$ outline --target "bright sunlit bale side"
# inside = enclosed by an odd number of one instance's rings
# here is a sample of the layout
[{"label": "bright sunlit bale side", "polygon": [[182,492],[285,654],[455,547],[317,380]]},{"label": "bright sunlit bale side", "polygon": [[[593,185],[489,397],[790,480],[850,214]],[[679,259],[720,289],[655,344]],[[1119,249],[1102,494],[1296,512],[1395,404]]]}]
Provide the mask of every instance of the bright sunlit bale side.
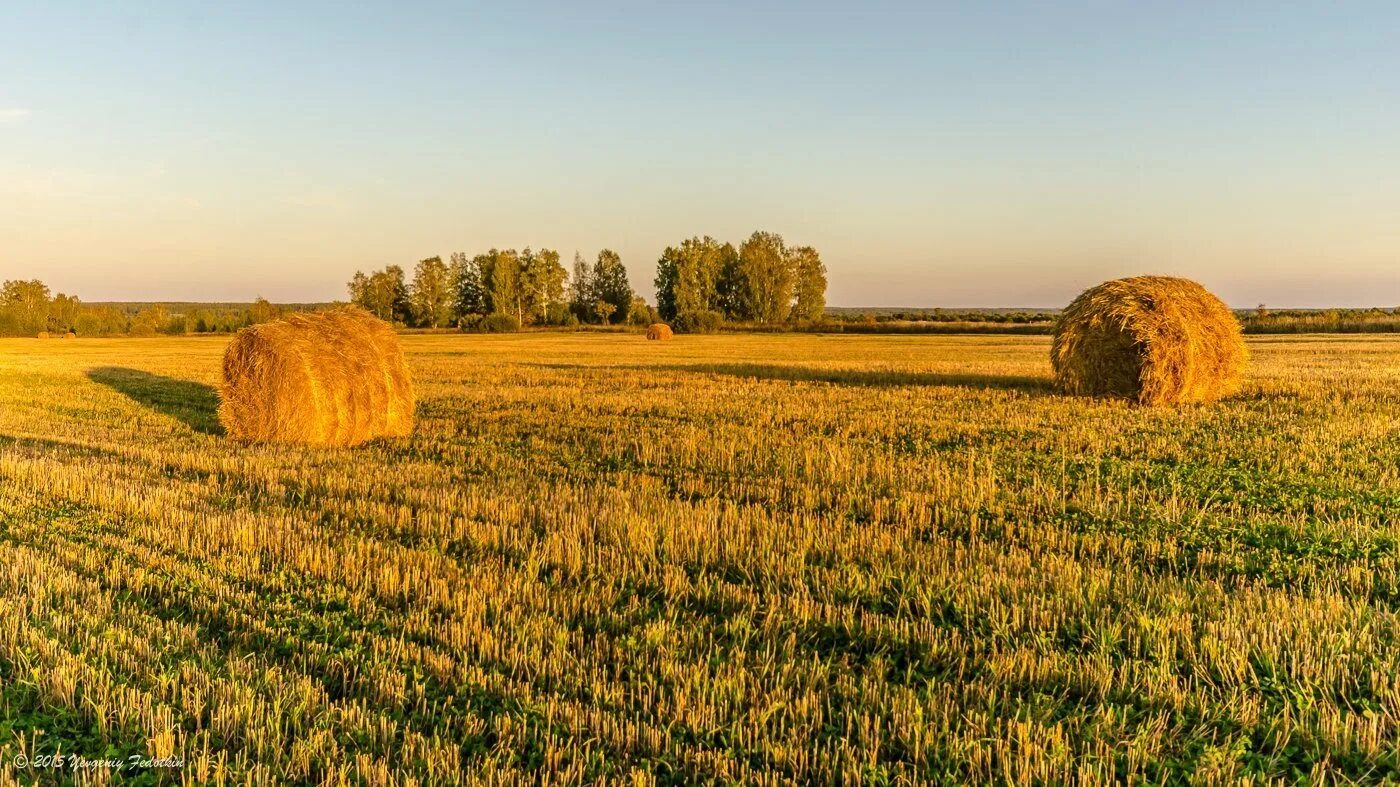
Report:
[{"label": "bright sunlit bale side", "polygon": [[224,354],[219,418],[229,436],[252,441],[298,443],[333,446],[353,446],[374,438],[407,436],[413,429],[415,398],[412,383],[394,329],[362,309],[351,307],[313,314],[301,314],[247,328],[238,333]]},{"label": "bright sunlit bale side", "polygon": [[649,326],[646,333],[647,340],[673,340],[674,334],[670,326],[664,323],[657,323]]},{"label": "bright sunlit bale side", "polygon": [[1109,281],[1084,292],[1069,305],[1056,325],[1050,356],[1059,387],[1068,394],[1126,397],[1148,406],[1212,402],[1236,392],[1240,386],[1247,357],[1239,321],[1222,301],[1196,282],[1176,277],[1144,276]]}]

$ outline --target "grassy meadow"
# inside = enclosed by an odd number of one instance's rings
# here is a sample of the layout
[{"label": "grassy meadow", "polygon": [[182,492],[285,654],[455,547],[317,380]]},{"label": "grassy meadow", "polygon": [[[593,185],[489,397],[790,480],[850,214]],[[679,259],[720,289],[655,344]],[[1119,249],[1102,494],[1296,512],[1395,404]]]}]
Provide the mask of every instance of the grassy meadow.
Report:
[{"label": "grassy meadow", "polygon": [[1246,390],[1215,407],[1158,410],[1059,396],[1049,388],[1048,337],[718,335],[649,343],[636,334],[413,335],[402,338],[421,399],[416,436],[349,449],[247,446],[222,438],[214,409],[223,339],[0,340],[0,784],[107,777],[13,766],[16,755],[183,756],[183,769],[126,772],[125,783],[271,784],[292,783],[828,783],[1379,782],[1400,780],[1400,574],[1395,517],[1400,508],[1400,339],[1354,336],[1253,338]]}]

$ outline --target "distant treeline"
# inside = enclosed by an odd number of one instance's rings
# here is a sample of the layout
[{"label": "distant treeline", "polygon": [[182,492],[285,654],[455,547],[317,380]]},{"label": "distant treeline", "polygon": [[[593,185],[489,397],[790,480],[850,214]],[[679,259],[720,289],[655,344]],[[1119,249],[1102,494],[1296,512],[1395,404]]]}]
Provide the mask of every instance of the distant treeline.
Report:
[{"label": "distant treeline", "polygon": [[634,292],[619,254],[604,248],[592,262],[575,252],[572,275],[561,263],[559,253],[551,249],[493,249],[480,254],[453,253],[446,262],[439,255],[419,261],[410,280],[401,266],[391,266],[369,273],[357,272],[348,285],[350,300],[384,319],[406,327],[428,328],[457,327],[468,330],[513,331],[525,326],[645,325],[665,319],[681,331],[711,331],[730,323],[797,324],[821,320],[825,309],[826,271],[815,248],[789,246],[776,233],[756,232],[738,247],[709,238],[693,238],[665,250],[657,264],[657,305],[655,309]]},{"label": "distant treeline", "polygon": [[[814,248],[786,246],[779,235],[759,232],[738,247],[709,238],[693,238],[663,252],[657,272],[658,309],[633,292],[620,257],[606,248],[591,262],[576,253],[571,276],[554,250],[493,250],[473,256],[453,254],[447,262],[436,256],[419,262],[410,282],[399,265],[355,276],[349,284],[352,301],[400,327],[511,331],[527,326],[575,329],[593,326],[641,326],[664,320],[680,331],[801,332],[919,334],[1050,334],[1060,313],[1053,309],[946,309],[825,307],[825,268]],[[326,308],[332,304],[273,304],[261,298],[252,303],[176,303],[170,302],[84,303],[74,296],[53,293],[39,280],[13,280],[0,283],[0,336],[76,333],[81,336],[144,336],[227,333],[289,313]],[[1400,309],[1267,309],[1235,310],[1246,334],[1400,332]]]},{"label": "distant treeline", "polygon": [[1054,321],[1062,310],[1057,308],[1039,307],[1022,308],[1014,307],[973,307],[961,308],[939,307],[841,307],[827,306],[826,313],[828,317],[842,320],[859,319],[954,322],[959,321],[996,321],[1007,319],[1019,322],[1032,322],[1040,320]]},{"label": "distant treeline", "polygon": [[605,248],[592,263],[576,252],[572,277],[563,266],[558,251],[547,249],[533,250],[527,247],[523,251],[493,249],[481,254],[453,253],[445,263],[439,255],[418,262],[411,281],[399,265],[368,273],[356,272],[348,287],[351,301],[383,319],[405,327],[428,328],[456,327],[468,330],[513,331],[527,325],[573,327],[583,324],[649,324],[657,319],[656,313],[632,289],[619,254]]},{"label": "distant treeline", "polygon": [[716,329],[727,323],[750,323],[799,326],[822,320],[825,314],[826,270],[818,252],[810,246],[791,247],[776,233],[756,232],[736,248],[732,243],[722,243],[708,236],[691,238],[665,250],[658,262],[655,283],[659,315],[679,331],[703,331]]},{"label": "distant treeline", "polygon": [[1256,309],[1246,312],[1239,312],[1246,333],[1257,334],[1318,333],[1383,333],[1400,332],[1400,310],[1375,308],[1365,309],[1288,310],[1273,311],[1262,305]]},{"label": "distant treeline", "polygon": [[274,319],[288,309],[260,299],[251,304],[85,304],[76,297],[60,293],[55,295],[39,280],[11,280],[0,284],[0,336],[34,336],[40,333],[61,334],[72,332],[82,336],[147,336],[230,332],[255,323]]},{"label": "distant treeline", "polygon": [[1000,309],[945,309],[941,308],[923,309],[834,309],[827,309],[827,320],[868,324],[893,323],[932,323],[1052,325],[1058,317],[1059,310],[1040,309],[1034,310]]},{"label": "distant treeline", "polygon": [[996,334],[1019,335],[1050,335],[1053,331],[1054,322],[1024,323],[972,321],[897,321],[891,320],[871,322],[826,319],[821,321],[789,324],[735,323],[726,324],[726,330],[757,333],[797,332],[808,333],[885,334]]},{"label": "distant treeline", "polygon": [[[989,333],[1052,334],[1060,310],[964,309],[960,310],[864,309],[828,309],[824,322],[806,329],[870,333]],[[1365,309],[1332,309],[1320,310],[1296,309],[1272,311],[1263,306],[1252,310],[1234,310],[1246,334],[1328,333],[1377,333],[1400,332],[1400,310],[1375,308]]]}]

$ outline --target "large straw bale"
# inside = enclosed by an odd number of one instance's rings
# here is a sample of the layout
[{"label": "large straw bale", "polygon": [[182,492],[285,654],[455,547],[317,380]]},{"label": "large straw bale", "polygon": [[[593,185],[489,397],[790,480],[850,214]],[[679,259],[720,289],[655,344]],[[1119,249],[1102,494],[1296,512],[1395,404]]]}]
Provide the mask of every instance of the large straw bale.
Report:
[{"label": "large straw bale", "polygon": [[649,326],[646,333],[647,340],[671,340],[674,336],[672,329],[669,325],[662,323],[656,323]]},{"label": "large straw bale", "polygon": [[348,307],[319,313],[295,315],[242,329],[225,351],[219,417],[229,436],[259,442],[283,442],[350,447],[374,438],[406,436],[413,430],[415,399],[412,382],[394,329],[360,308]]},{"label": "large straw bale", "polygon": [[1224,303],[1196,282],[1176,277],[1143,276],[1110,281],[1089,289],[1076,298],[1062,314],[1056,326],[1051,350],[1052,364],[1058,384],[1065,393],[1125,397],[1147,405],[1162,405],[1212,402],[1239,390],[1247,357],[1239,320]]}]

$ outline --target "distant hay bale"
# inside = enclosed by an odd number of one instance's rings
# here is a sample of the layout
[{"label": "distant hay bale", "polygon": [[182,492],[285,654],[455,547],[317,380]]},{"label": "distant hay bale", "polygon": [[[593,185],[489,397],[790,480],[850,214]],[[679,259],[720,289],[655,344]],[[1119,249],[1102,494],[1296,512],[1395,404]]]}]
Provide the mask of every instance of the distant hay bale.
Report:
[{"label": "distant hay bale", "polygon": [[51,338],[50,332],[46,331],[42,331],[37,334],[36,338],[41,339],[47,339]]},{"label": "distant hay bale", "polygon": [[73,331],[69,331],[62,337],[65,339],[77,339],[77,334]]},{"label": "distant hay bale", "polygon": [[1238,319],[1224,303],[1200,285],[1184,278],[1144,276],[1109,281],[1083,292],[1065,309],[1056,326],[1050,356],[1059,388],[1071,394],[1122,396],[1146,405],[1162,405],[1212,402],[1239,390],[1247,355]]},{"label": "distant hay bale", "polygon": [[670,326],[663,323],[656,323],[649,326],[646,333],[647,340],[671,340],[674,335]]},{"label": "distant hay bale", "polygon": [[412,382],[394,329],[362,309],[349,307],[319,313],[294,315],[240,330],[225,352],[219,418],[229,436],[255,441],[351,447],[377,437],[409,436],[413,427],[415,400]]}]

